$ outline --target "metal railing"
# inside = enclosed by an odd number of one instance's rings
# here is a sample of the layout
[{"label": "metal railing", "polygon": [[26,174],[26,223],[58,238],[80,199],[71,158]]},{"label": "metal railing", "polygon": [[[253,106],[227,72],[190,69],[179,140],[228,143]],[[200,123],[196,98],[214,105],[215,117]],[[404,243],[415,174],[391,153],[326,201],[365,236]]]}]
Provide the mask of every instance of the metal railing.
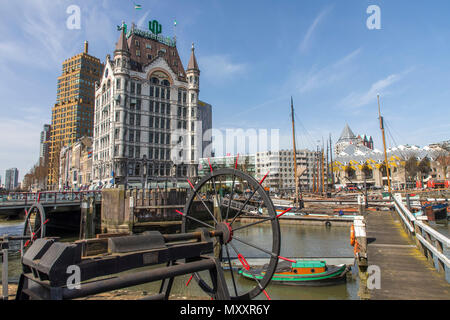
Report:
[{"label": "metal railing", "polygon": [[0,243],[2,262],[2,297],[0,297],[4,300],[8,300],[9,293],[8,288],[9,281],[8,278],[8,262],[9,264],[8,255],[9,245],[10,241],[16,241],[29,240],[31,236],[13,236],[3,235],[0,239]]},{"label": "metal railing", "polygon": [[81,202],[85,196],[94,196],[96,201],[101,201],[101,190],[93,190],[91,191],[54,191],[32,192],[12,192],[8,194],[0,196],[2,200],[0,204],[22,204],[27,205],[32,204],[36,202],[54,204],[64,202]]},{"label": "metal railing", "polygon": [[[405,227],[409,232],[410,235],[414,237],[418,247],[432,265],[441,273],[445,275],[446,271],[446,268],[450,268],[450,260],[444,253],[444,247],[450,248],[450,239],[428,225],[426,216],[415,217],[407,208],[402,201],[401,194],[395,194],[393,197],[393,203]],[[446,280],[450,283],[449,279]]]}]

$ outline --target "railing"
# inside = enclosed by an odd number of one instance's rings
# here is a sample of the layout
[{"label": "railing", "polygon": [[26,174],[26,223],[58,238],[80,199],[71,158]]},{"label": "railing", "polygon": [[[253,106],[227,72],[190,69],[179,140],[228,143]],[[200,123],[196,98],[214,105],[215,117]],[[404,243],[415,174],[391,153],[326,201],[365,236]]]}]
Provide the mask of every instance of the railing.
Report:
[{"label": "railing", "polygon": [[18,241],[27,240],[31,237],[29,236],[13,236],[3,235],[0,239],[0,244],[2,260],[2,298],[3,300],[7,300],[9,295],[8,286],[9,281],[8,278],[8,256],[9,242],[12,241]]},{"label": "railing", "polygon": [[54,191],[32,192],[14,192],[4,195],[0,195],[1,199],[0,204],[22,204],[27,205],[32,204],[36,202],[44,203],[54,203],[54,204],[62,202],[81,202],[85,196],[86,197],[94,196],[96,201],[101,201],[101,190],[94,190],[92,191]]},{"label": "railing", "polygon": [[410,235],[414,237],[417,245],[422,252],[438,271],[439,272],[445,274],[446,268],[450,268],[450,260],[444,253],[444,246],[448,248],[450,247],[450,239],[440,233],[428,225],[426,216],[415,217],[404,205],[400,194],[395,194],[393,198],[393,202],[397,212],[402,220],[403,224],[408,231]]}]

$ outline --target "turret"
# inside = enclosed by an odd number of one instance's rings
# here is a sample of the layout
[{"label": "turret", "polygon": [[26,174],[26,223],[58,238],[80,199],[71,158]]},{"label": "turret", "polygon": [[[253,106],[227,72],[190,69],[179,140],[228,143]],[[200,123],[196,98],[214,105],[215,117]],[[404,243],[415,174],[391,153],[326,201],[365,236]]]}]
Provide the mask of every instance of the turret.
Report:
[{"label": "turret", "polygon": [[194,51],[195,50],[194,45],[194,43],[192,43],[192,49],[190,58],[186,72],[187,79],[188,81],[189,99],[189,103],[192,105],[196,105],[198,101],[199,85],[199,79],[200,73]]},{"label": "turret", "polygon": [[129,69],[130,61],[130,54],[126,37],[125,33],[125,29],[124,26],[122,26],[118,42],[117,43],[116,48],[114,52],[114,61],[115,71],[117,72],[126,71],[122,69]]}]

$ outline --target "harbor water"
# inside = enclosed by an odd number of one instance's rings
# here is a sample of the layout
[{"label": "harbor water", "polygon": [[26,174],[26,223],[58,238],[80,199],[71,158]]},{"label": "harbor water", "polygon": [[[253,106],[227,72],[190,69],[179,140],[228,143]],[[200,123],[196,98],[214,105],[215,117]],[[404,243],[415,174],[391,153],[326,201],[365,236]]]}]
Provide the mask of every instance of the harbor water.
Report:
[{"label": "harbor water", "polygon": [[[353,256],[353,250],[349,242],[349,227],[336,226],[330,227],[321,226],[287,225],[281,224],[281,255],[287,257],[321,258],[319,257],[347,258]],[[344,282],[329,286],[320,287],[298,286],[288,286],[272,283],[268,286],[267,291],[272,299],[285,300],[358,300],[359,280],[354,267]],[[202,291],[194,280],[187,286],[185,286],[191,275],[186,275],[175,278],[171,294],[189,299],[208,299],[209,297]],[[238,236],[242,239],[262,247],[270,246],[271,240],[267,238],[271,231],[268,225],[263,224],[256,227],[241,230]],[[17,242],[10,247],[9,266],[9,279],[13,282],[17,281],[21,271],[19,248],[19,243]],[[0,234],[18,235],[22,233],[23,222],[0,222]],[[248,258],[267,257],[266,253],[254,254],[258,251],[236,241],[233,241],[238,251]],[[158,293],[160,285],[160,281],[128,288],[129,291],[144,292],[148,294]],[[235,276],[238,286],[242,289],[255,287],[255,282],[240,276]],[[448,237],[449,231],[449,226],[437,226],[436,228]],[[225,278],[231,283],[230,271],[225,270]],[[65,237],[61,241],[72,241],[77,239]],[[267,299],[262,294],[256,299]],[[448,248],[445,248],[445,254],[449,255]],[[148,267],[133,271],[133,272],[147,269]],[[232,287],[228,287],[231,293]]]}]

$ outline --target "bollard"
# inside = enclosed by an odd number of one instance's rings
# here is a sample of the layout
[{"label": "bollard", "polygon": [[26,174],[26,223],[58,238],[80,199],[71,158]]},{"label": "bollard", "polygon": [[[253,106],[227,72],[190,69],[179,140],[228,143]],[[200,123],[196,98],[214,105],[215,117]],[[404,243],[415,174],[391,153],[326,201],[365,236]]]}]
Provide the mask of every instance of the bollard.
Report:
[{"label": "bollard", "polygon": [[8,240],[8,235],[4,235],[3,240],[1,244],[2,252],[2,295],[3,300],[8,300],[8,294],[9,296],[8,287],[8,249],[9,245]]}]

